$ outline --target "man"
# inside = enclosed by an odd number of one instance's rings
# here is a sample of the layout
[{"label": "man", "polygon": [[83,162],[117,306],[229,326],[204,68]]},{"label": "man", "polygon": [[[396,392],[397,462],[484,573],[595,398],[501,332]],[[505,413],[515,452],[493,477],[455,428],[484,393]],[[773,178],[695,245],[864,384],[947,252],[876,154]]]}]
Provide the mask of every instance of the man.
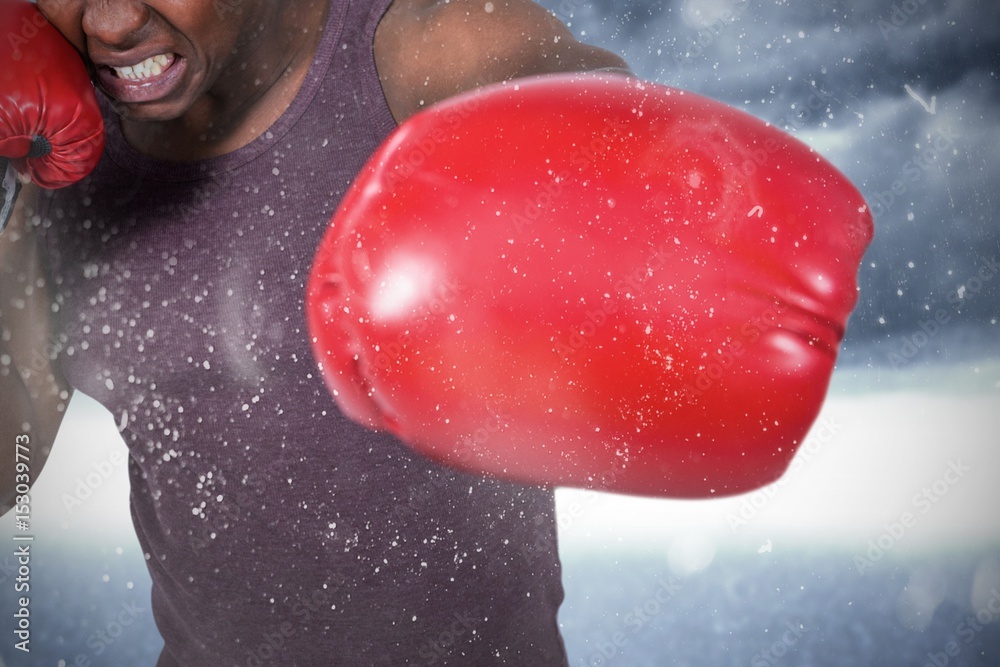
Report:
[{"label": "man", "polygon": [[107,149],[94,174],[77,186],[50,193],[26,187],[8,231],[0,237],[0,375],[3,452],[27,429],[37,452],[51,444],[72,390],[78,389],[101,401],[118,420],[131,455],[132,513],[153,581],[153,612],[166,645],[157,665],[552,665],[567,664],[555,617],[562,598],[552,492],[453,473],[415,455],[389,436],[367,432],[339,415],[312,362],[302,309],[304,280],[325,224],[365,159],[394,126],[429,104],[479,86],[538,73],[627,68],[619,57],[576,41],[554,17],[529,1],[343,0],[39,0],[38,8],[81,51],[106,102]]}]

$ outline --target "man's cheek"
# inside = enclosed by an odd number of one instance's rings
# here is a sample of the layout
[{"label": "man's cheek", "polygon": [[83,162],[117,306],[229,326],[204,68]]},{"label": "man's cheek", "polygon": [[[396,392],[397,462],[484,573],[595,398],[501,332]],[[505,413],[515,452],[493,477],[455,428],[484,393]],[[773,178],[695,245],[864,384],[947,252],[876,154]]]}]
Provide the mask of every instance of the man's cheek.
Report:
[{"label": "man's cheek", "polygon": [[80,3],[73,0],[37,0],[36,6],[43,16],[62,33],[65,38],[81,53],[86,55],[86,40],[82,25],[82,12],[80,8]]}]

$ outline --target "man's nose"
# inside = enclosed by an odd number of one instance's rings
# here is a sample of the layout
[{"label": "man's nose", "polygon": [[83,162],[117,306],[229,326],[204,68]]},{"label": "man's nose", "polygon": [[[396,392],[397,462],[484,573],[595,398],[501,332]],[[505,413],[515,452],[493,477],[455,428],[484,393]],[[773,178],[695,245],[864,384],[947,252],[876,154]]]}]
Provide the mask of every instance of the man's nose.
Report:
[{"label": "man's nose", "polygon": [[83,3],[82,28],[89,42],[99,44],[110,50],[126,50],[135,46],[142,40],[142,30],[149,23],[150,12],[144,3],[133,0],[91,0]]}]

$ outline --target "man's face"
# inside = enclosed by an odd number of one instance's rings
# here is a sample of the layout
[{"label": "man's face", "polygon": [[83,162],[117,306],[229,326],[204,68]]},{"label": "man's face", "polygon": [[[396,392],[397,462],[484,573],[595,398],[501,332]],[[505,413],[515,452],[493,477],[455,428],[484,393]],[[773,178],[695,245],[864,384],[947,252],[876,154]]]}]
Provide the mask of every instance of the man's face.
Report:
[{"label": "man's face", "polygon": [[84,55],[100,88],[114,101],[120,112],[135,120],[165,121],[178,118],[221,81],[232,84],[242,77],[251,76],[246,63],[256,49],[258,32],[269,23],[264,5],[281,5],[266,0],[43,0],[37,0],[39,9]]}]

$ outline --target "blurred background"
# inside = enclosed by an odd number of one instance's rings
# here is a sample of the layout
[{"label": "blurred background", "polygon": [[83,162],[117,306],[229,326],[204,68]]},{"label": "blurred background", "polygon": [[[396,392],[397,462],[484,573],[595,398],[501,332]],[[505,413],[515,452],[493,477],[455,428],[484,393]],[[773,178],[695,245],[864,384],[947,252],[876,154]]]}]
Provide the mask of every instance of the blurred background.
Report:
[{"label": "blurred background", "polygon": [[[543,3],[583,39],[622,53],[641,77],[716,98],[779,126],[809,144],[849,176],[873,206],[877,235],[860,271],[861,292],[824,410],[785,478],[770,487],[744,496],[708,501],[651,500],[572,490],[557,491],[566,595],[560,618],[572,666],[868,665],[997,667],[1000,662],[1000,226],[1000,4],[990,0],[831,1],[691,0],[678,2],[547,0]],[[9,632],[0,644],[0,665],[153,665],[161,644],[150,613],[148,576],[128,515],[125,451],[112,417],[84,395],[76,395],[50,461],[33,490],[32,660],[12,650]],[[9,548],[0,553],[0,614],[10,620],[16,563]],[[13,516],[0,518],[0,539],[13,534]]]}]

